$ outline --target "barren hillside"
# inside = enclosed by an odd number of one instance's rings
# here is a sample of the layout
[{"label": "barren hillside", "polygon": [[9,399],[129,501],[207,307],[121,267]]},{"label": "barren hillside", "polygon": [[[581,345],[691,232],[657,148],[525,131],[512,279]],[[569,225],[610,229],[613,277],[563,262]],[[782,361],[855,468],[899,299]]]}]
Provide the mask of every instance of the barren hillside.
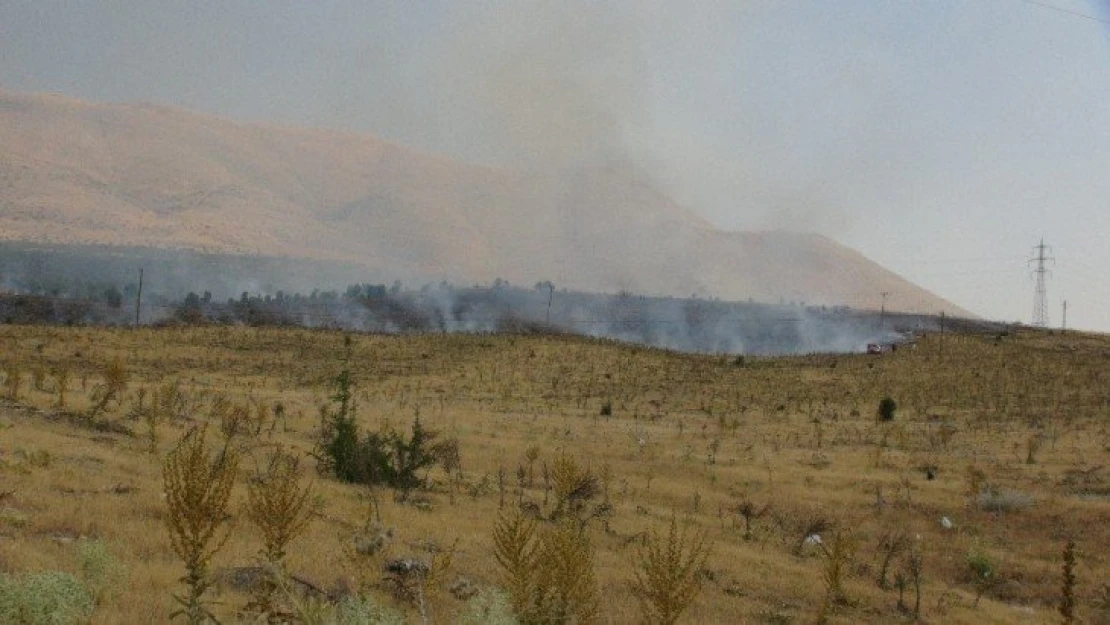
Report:
[{"label": "barren hillside", "polygon": [[681,295],[695,293],[725,298],[878,307],[880,291],[889,291],[888,307],[902,311],[967,313],[827,238],[806,234],[721,232],[647,183],[622,172],[600,169],[526,172],[471,166],[362,135],[273,125],[233,122],[165,106],[91,103],[59,96],[0,92],[0,240],[152,246],[224,253],[277,255],[341,261],[410,279],[488,282],[498,277],[523,285],[546,279],[566,287]]}]

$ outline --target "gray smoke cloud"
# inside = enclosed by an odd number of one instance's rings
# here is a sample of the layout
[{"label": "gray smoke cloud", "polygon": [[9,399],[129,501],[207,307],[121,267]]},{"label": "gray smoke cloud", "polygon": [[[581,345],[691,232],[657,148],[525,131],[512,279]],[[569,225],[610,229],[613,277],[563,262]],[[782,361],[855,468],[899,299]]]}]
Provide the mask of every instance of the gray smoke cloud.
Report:
[{"label": "gray smoke cloud", "polygon": [[166,102],[231,116],[365,131],[465,160],[536,169],[608,164],[634,172],[721,226],[739,229],[783,228],[822,232],[975,312],[1008,319],[1027,316],[1031,296],[1021,263],[986,265],[981,261],[939,266],[930,263],[1019,256],[1043,236],[1061,252],[1061,269],[1051,293],[1071,296],[1073,324],[1110,329],[1110,296],[1096,269],[1110,263],[1101,235],[1110,229],[1110,179],[1102,174],[1110,157],[1110,39],[1105,21],[1106,2],[1069,0],[1058,3],[1076,16],[1029,3],[823,1],[523,0],[516,2],[433,0],[349,0],[195,3],[161,0],[138,3],[86,1],[0,3],[0,87],[54,91],[96,99]]},{"label": "gray smoke cloud", "polygon": [[274,258],[218,256],[146,249],[80,248],[0,244],[0,323],[35,323],[125,325],[134,321],[138,284],[137,267],[145,267],[140,321],[145,324],[189,322],[301,326],[381,333],[570,333],[684,352],[715,354],[781,354],[862,352],[869,343],[893,343],[912,332],[934,330],[936,319],[901,315],[882,318],[876,313],[789,303],[728,302],[702,298],[649,297],[629,292],[605,294],[558,290],[545,281],[524,289],[500,280],[491,285],[462,287],[443,282],[421,286],[357,282],[366,273],[343,265]]}]

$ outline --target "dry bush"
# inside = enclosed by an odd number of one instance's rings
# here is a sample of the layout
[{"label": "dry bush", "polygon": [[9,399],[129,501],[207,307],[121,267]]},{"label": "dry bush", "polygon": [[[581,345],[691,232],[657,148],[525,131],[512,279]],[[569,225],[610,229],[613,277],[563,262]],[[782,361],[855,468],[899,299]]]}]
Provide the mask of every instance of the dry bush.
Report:
[{"label": "dry bush", "polygon": [[911,546],[909,535],[903,530],[890,530],[883,534],[879,542],[880,563],[877,584],[879,588],[886,590],[890,588],[889,582],[887,578],[890,565],[895,558]]},{"label": "dry bush", "polygon": [[549,528],[538,529],[535,521],[516,512],[501,516],[494,529],[495,556],[504,573],[503,584],[508,590],[515,613],[522,624],[593,623],[600,616],[600,602],[594,564],[593,548],[587,536],[574,521],[557,522]]},{"label": "dry bush", "polygon": [[211,458],[206,443],[206,426],[190,429],[163,462],[163,485],[168,509],[166,521],[174,551],[185,564],[186,574],[181,580],[189,588],[186,596],[174,596],[182,607],[170,617],[184,616],[190,624],[201,623],[214,616],[206,607],[203,597],[211,584],[209,569],[211,559],[229,538],[229,532],[222,528],[226,525],[228,506],[238,468],[239,458],[235,450],[227,447]]},{"label": "dry bush", "polygon": [[600,493],[598,478],[588,469],[581,468],[572,457],[562,454],[555,459],[551,476],[555,498],[555,507],[551,514],[551,519],[556,519],[565,513],[579,514],[588,502]]},{"label": "dry bush", "polygon": [[967,564],[972,576],[972,580],[975,587],[976,594],[975,595],[974,606],[978,606],[983,595],[997,583],[997,577],[994,566],[986,556],[981,553],[973,551],[967,555]]},{"label": "dry bush", "polygon": [[67,393],[70,377],[70,370],[65,364],[56,366],[54,370],[56,399],[55,406],[58,410],[64,410],[66,407],[66,391]]},{"label": "dry bush", "polygon": [[[827,622],[828,616],[838,607],[851,604],[843,587],[843,579],[846,571],[850,565],[856,546],[854,539],[847,533],[842,531],[835,531],[830,540],[820,543],[821,550],[824,560],[823,580],[825,588],[825,594],[818,616],[818,623]],[[824,543],[829,542],[829,547]]]},{"label": "dry bush", "polygon": [[115,358],[106,365],[102,373],[103,381],[92,388],[89,398],[92,404],[87,417],[91,420],[95,419],[112,401],[120,402],[128,384],[128,373],[121,359]]},{"label": "dry bush", "polygon": [[537,538],[537,525],[535,520],[518,513],[503,514],[494,527],[493,533],[495,557],[503,572],[503,586],[507,589],[512,604],[517,614],[525,614],[532,604],[535,584],[534,571],[538,551]]},{"label": "dry bush", "polygon": [[221,432],[224,436],[226,440],[230,441],[247,435],[250,431],[251,414],[249,405],[233,404],[223,411],[219,423]]},{"label": "dry bush", "polygon": [[[163,383],[156,391],[152,399],[155,408],[161,417],[172,422],[182,421],[189,417],[191,412],[188,393],[182,387],[181,382],[175,379]],[[213,401],[213,407],[222,400],[226,402],[227,398],[221,394],[216,396]],[[218,422],[220,418],[213,419]]]},{"label": "dry bush", "polygon": [[413,605],[417,610],[422,624],[427,625],[431,620],[430,598],[432,591],[452,567],[457,549],[457,539],[449,548],[441,549],[433,543],[425,546],[429,553],[428,561],[412,558],[401,558],[388,561],[385,566],[386,580],[393,584],[394,596]]},{"label": "dry bush", "polygon": [[761,518],[771,510],[771,504],[768,503],[761,507],[756,505],[753,501],[745,498],[736,508],[737,513],[744,519],[745,526],[743,535],[743,539],[747,541],[752,540],[754,536],[753,529],[753,522]]},{"label": "dry bush", "polygon": [[31,369],[32,386],[35,391],[42,392],[46,390],[45,387],[46,373],[44,368],[40,365],[37,365]]},{"label": "dry bush", "polygon": [[5,364],[4,369],[5,378],[4,383],[4,397],[10,401],[14,402],[19,401],[22,382],[23,372],[15,362],[10,361]]},{"label": "dry bush", "polygon": [[1075,573],[1076,561],[1075,540],[1069,540],[1065,545],[1063,552],[1061,599],[1058,608],[1065,625],[1070,625],[1076,621],[1076,602],[1075,595],[1076,577]]},{"label": "dry bush", "polygon": [[253,477],[249,483],[246,516],[259,532],[263,542],[261,554],[267,565],[268,579],[256,585],[253,601],[247,609],[269,617],[273,620],[281,616],[274,613],[274,599],[285,574],[284,560],[289,543],[305,530],[315,511],[311,487],[301,485],[303,471],[297,458],[279,449],[271,454],[266,468]]},{"label": "dry bush", "polygon": [[679,532],[676,519],[672,516],[666,538],[653,532],[647,538],[639,554],[634,585],[645,623],[673,624],[699,593],[702,583],[701,572],[709,556],[709,551],[704,533]]},{"label": "dry bush", "polygon": [[1009,489],[1001,489],[989,487],[981,491],[976,498],[976,503],[980,509],[990,512],[1002,512],[1019,510],[1031,506],[1034,501],[1033,497],[1026,493]]},{"label": "dry bush", "polygon": [[808,541],[812,536],[819,536],[824,532],[832,528],[833,524],[828,518],[820,514],[814,514],[800,519],[797,526],[800,531],[800,535],[792,550],[793,555],[800,556]]}]

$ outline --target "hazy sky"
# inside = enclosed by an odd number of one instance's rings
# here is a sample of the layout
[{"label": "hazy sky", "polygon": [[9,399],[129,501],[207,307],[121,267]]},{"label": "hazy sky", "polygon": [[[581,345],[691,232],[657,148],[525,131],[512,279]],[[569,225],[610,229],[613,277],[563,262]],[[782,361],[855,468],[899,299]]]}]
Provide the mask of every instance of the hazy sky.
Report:
[{"label": "hazy sky", "polygon": [[1068,326],[1110,331],[1110,9],[1110,0],[786,0],[772,1],[556,0],[505,2],[451,0],[335,1],[0,0],[0,88],[51,91],[100,100],[170,103],[228,116],[359,130],[477,162],[550,166],[615,162],[649,176],[680,201],[727,229],[787,228],[822,232],[975,313],[1006,320],[1031,320],[1034,285],[1025,261],[1042,236],[1057,260],[1048,284],[1050,322],[1059,325],[1063,298],[1068,300]]}]

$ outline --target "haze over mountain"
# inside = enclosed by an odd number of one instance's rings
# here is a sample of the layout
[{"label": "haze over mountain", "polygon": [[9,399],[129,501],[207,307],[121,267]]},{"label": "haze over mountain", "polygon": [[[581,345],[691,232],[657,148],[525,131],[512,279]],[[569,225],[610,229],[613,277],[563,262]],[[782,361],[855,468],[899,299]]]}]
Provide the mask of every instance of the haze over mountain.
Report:
[{"label": "haze over mountain", "polygon": [[100,104],[55,95],[0,92],[0,240],[143,246],[251,255],[275,255],[346,262],[366,268],[369,275],[408,280],[491,281],[498,277],[521,285],[549,279],[561,288],[704,296],[877,308],[883,291],[890,309],[933,313],[968,314],[826,237],[784,232],[725,232],[670,199],[636,171],[599,167],[517,170],[465,164],[364,135],[267,124],[234,122],[171,107],[142,104]]}]

